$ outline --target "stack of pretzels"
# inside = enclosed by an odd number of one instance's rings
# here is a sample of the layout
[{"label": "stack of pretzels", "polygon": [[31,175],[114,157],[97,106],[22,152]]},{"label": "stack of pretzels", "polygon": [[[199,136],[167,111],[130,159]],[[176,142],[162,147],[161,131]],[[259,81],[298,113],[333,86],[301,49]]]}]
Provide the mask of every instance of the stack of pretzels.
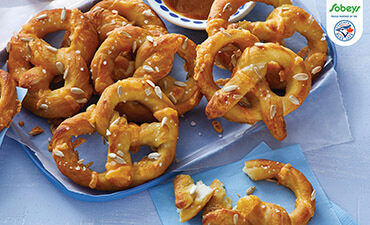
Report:
[{"label": "stack of pretzels", "polygon": [[[224,117],[230,121],[252,124],[262,119],[275,138],[281,141],[286,136],[285,123],[283,117],[300,106],[309,93],[312,77],[317,74],[325,61],[327,46],[325,41],[320,41],[324,32],[312,17],[300,8],[290,5],[288,1],[275,2],[263,1],[277,7],[265,22],[242,22],[229,25],[228,18],[246,1],[216,0],[213,4],[207,29],[210,38],[198,46],[186,36],[168,32],[163,22],[152,9],[141,0],[102,0],[85,13],[75,9],[55,9],[42,11],[28,21],[11,39],[7,47],[9,54],[8,67],[9,73],[18,86],[29,89],[22,105],[36,115],[44,118],[64,120],[53,133],[51,145],[54,159],[60,171],[76,183],[92,189],[111,191],[120,190],[139,185],[163,174],[175,159],[179,122],[178,117],[196,107],[204,94],[209,102],[206,108],[206,114],[209,118]],[[77,145],[71,138],[96,131],[107,141],[109,145],[105,172],[100,173],[93,171],[80,159],[75,149]],[[296,30],[308,38],[308,45],[298,55],[281,45],[284,39],[291,36]],[[184,69],[187,73],[185,83],[169,76],[176,53],[184,60]],[[211,70],[215,60],[217,65],[234,71],[230,78],[214,82]],[[47,34],[61,30],[66,31],[60,48],[54,47],[43,39]],[[154,151],[138,162],[132,162],[130,153],[136,153],[142,145],[150,146]],[[280,97],[269,88],[286,90],[285,95]],[[12,104],[13,113],[17,111],[16,104]],[[98,101],[94,103],[92,96],[98,96]],[[2,94],[15,95],[2,90]],[[6,86],[1,79],[1,89]],[[8,123],[0,121],[2,125]]]}]

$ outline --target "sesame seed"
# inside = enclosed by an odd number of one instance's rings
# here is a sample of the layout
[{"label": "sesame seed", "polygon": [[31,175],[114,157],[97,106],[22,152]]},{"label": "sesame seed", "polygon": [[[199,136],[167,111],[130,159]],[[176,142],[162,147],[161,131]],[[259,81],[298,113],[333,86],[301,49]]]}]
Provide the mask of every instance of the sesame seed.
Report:
[{"label": "sesame seed", "polygon": [[136,41],[134,41],[132,47],[132,52],[134,53],[136,51],[137,45]]},{"label": "sesame seed", "polygon": [[311,72],[312,74],[316,74],[320,72],[322,69],[322,67],[320,66],[316,66],[318,67],[313,68]]},{"label": "sesame seed", "polygon": [[233,223],[236,225],[238,221],[239,217],[238,214],[234,214],[233,217]]},{"label": "sesame seed", "polygon": [[122,164],[126,164],[126,161],[122,158],[118,156],[117,155],[115,159],[114,159],[117,163]]},{"label": "sesame seed", "polygon": [[270,108],[270,119],[273,119],[276,114],[276,106],[275,105],[271,105]]},{"label": "sesame seed", "polygon": [[153,68],[152,67],[148,65],[144,65],[143,67],[143,71],[144,70],[148,72],[154,72]]},{"label": "sesame seed", "polygon": [[228,32],[227,34],[224,30],[221,30],[221,34],[222,33],[230,38],[232,38],[232,34],[231,36]]},{"label": "sesame seed", "polygon": [[57,48],[50,46],[47,45],[46,48],[51,51],[53,52],[57,52]]},{"label": "sesame seed", "polygon": [[122,34],[127,37],[130,38],[132,38],[132,36],[128,33],[124,31],[121,31],[121,35]]},{"label": "sesame seed", "polygon": [[38,16],[37,15],[36,19],[39,20],[46,18],[48,16],[46,14],[42,14]]},{"label": "sesame seed", "polygon": [[117,91],[117,93],[120,99],[122,96],[122,88],[123,90],[122,86],[118,86]]},{"label": "sesame seed", "polygon": [[154,68],[156,72],[160,72],[159,68],[157,67],[159,66],[155,66],[155,68]]},{"label": "sesame seed", "polygon": [[65,72],[64,71],[64,67],[62,63],[60,62],[56,62],[56,66],[58,71],[61,73]]},{"label": "sesame seed", "polygon": [[61,20],[64,21],[66,17],[66,8],[64,7],[61,13]]},{"label": "sesame seed", "polygon": [[118,14],[118,11],[116,10],[112,10],[112,13],[117,14]]},{"label": "sesame seed", "polygon": [[29,37],[23,37],[19,39],[22,41],[27,42],[33,41],[33,38]]},{"label": "sesame seed", "polygon": [[116,124],[116,122],[117,124],[120,118],[118,117],[117,119],[112,122],[110,126],[112,126]]},{"label": "sesame seed", "polygon": [[182,49],[185,50],[186,50],[188,42],[188,38],[187,38],[183,41],[182,45]]},{"label": "sesame seed", "polygon": [[49,109],[48,108],[48,105],[46,104],[41,104],[40,107],[40,109],[45,110]]},{"label": "sesame seed", "polygon": [[173,94],[173,92],[170,92],[169,95],[170,100],[175,104],[177,103],[177,100]]},{"label": "sesame seed", "polygon": [[114,153],[109,153],[108,156],[109,157],[113,159],[117,157],[118,156]]},{"label": "sesame seed", "polygon": [[195,121],[191,121],[190,124],[190,126],[194,127],[195,125],[196,127],[196,122]]},{"label": "sesame seed", "polygon": [[68,74],[69,68],[70,67],[67,67],[64,72],[63,77],[64,81],[65,80]]},{"label": "sesame seed", "polygon": [[64,156],[63,152],[62,152],[58,150],[55,150],[53,151],[54,155],[55,155],[59,157],[64,157]]},{"label": "sesame seed", "polygon": [[247,196],[248,195],[252,194],[255,190],[256,187],[254,186],[252,186],[248,188],[246,192]]},{"label": "sesame seed", "polygon": [[115,153],[118,155],[122,157],[124,156],[124,153],[120,150],[119,150]]},{"label": "sesame seed", "polygon": [[313,192],[311,194],[311,201],[314,201],[316,198],[316,192],[314,189]]},{"label": "sesame seed", "polygon": [[264,45],[264,43],[260,42],[256,42],[255,44],[254,42],[254,46],[259,47],[263,47]]},{"label": "sesame seed", "polygon": [[162,99],[162,92],[159,86],[155,86],[154,90],[157,96],[161,99]]},{"label": "sesame seed", "polygon": [[232,10],[231,9],[231,5],[232,4],[229,3],[225,4],[225,5],[222,11],[223,12],[224,12],[228,9]]},{"label": "sesame seed", "polygon": [[87,102],[89,100],[87,98],[84,98],[76,100],[77,103],[82,104]]},{"label": "sesame seed", "polygon": [[300,105],[300,101],[297,99],[298,98],[292,95],[290,96],[289,97],[289,101],[296,105]]},{"label": "sesame seed", "polygon": [[84,161],[83,157],[82,159],[78,160],[77,164],[78,162],[78,164],[82,164]]},{"label": "sesame seed", "polygon": [[148,155],[148,159],[153,160],[158,160],[160,156],[160,153],[154,152],[153,152]]},{"label": "sesame seed", "polygon": [[152,16],[153,15],[150,9],[148,9],[144,11],[141,13],[145,16]]},{"label": "sesame seed", "polygon": [[179,81],[175,81],[174,84],[181,87],[186,87],[187,86],[186,83]]},{"label": "sesame seed", "polygon": [[147,24],[150,22],[148,20],[144,20],[144,23]]},{"label": "sesame seed", "polygon": [[230,86],[226,86],[222,89],[226,92],[230,92],[238,88],[238,86],[236,85],[228,85]]},{"label": "sesame seed", "polygon": [[108,128],[106,131],[106,136],[110,136],[111,134],[111,133]]},{"label": "sesame seed", "polygon": [[146,36],[146,38],[148,41],[153,43],[154,42],[154,38],[151,36]]},{"label": "sesame seed", "polygon": [[299,73],[297,74],[296,74],[292,77],[295,79],[301,81],[307,80],[309,78],[308,74],[304,73]]},{"label": "sesame seed", "polygon": [[167,117],[164,117],[161,122],[161,127],[163,127],[166,123],[168,119]]},{"label": "sesame seed", "polygon": [[147,83],[154,88],[155,88],[155,84],[150,80],[146,80]]},{"label": "sesame seed", "polygon": [[231,57],[231,62],[233,66],[234,67],[235,67],[237,62],[236,57],[236,56],[234,53]]},{"label": "sesame seed", "polygon": [[73,87],[70,89],[71,93],[76,94],[85,94],[85,90],[84,92],[81,88],[75,87]]}]

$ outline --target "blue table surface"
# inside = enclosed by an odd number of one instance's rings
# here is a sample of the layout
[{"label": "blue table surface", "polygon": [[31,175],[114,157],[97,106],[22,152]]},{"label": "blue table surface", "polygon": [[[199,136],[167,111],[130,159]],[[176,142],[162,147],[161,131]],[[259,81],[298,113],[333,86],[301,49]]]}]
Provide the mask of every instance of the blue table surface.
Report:
[{"label": "blue table surface", "polygon": [[[360,41],[349,47],[343,47],[337,46],[338,60],[337,68],[340,87],[342,91],[345,105],[347,109],[354,141],[349,143],[334,146],[318,150],[306,152],[305,156],[329,198],[345,210],[360,224],[370,224],[367,216],[370,211],[370,168],[369,164],[370,158],[370,100],[370,76],[367,69],[370,62],[370,33],[366,28],[370,23],[369,17],[364,16],[364,32]],[[102,203],[83,202],[69,198],[48,181],[44,175],[40,172],[26,155],[19,144],[6,137],[0,150],[0,224],[134,224],[161,224],[153,204],[147,191],[138,194],[125,199]],[[322,21],[325,21],[325,1],[316,1]]]}]

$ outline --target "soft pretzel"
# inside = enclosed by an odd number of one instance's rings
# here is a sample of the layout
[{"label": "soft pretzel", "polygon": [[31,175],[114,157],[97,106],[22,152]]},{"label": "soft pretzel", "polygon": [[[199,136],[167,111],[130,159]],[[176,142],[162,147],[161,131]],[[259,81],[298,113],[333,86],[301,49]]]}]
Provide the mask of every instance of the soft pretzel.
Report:
[{"label": "soft pretzel", "polygon": [[152,36],[157,36],[168,33],[166,28],[163,22],[155,12],[147,5],[141,0],[105,0],[98,3],[91,8],[88,14],[93,17],[94,23],[102,41],[107,34],[108,33],[116,28],[129,24],[141,27],[149,31]]},{"label": "soft pretzel", "polygon": [[[119,66],[120,62],[125,59],[119,60],[126,55],[136,51],[142,43],[146,40],[147,36],[151,37],[149,32],[145,29],[139,27],[133,26],[126,26],[119,28],[115,29],[105,40],[101,45],[97,51],[91,63],[92,80],[93,80],[95,90],[100,94],[104,91],[104,89],[118,80],[126,78],[132,75],[135,66],[133,60],[131,63],[132,71],[123,71],[119,70]],[[116,77],[112,77],[115,73]]]},{"label": "soft pretzel", "polygon": [[[144,81],[146,80],[129,78],[118,82],[106,89],[97,104],[90,107],[86,111],[64,121],[56,130],[53,137],[53,157],[62,173],[80,185],[94,189],[101,190],[116,190],[123,189],[139,185],[161,175],[173,161],[176,153],[176,145],[178,134],[178,119],[176,110],[172,109],[173,106],[168,99],[162,99],[156,95],[146,96],[144,90],[152,87]],[[81,163],[71,141],[73,136],[78,136],[87,133],[93,133],[95,130],[109,142],[109,148],[105,172],[99,173],[91,170],[86,166]],[[121,101],[129,101],[136,100],[148,106],[153,112],[154,116],[159,122],[148,124],[146,123],[139,126],[133,123],[128,123],[124,117],[120,117],[118,112],[114,111],[114,107]],[[154,151],[140,161],[132,164],[129,150],[136,152],[140,145],[146,145],[151,147]]]},{"label": "soft pretzel", "polygon": [[[250,1],[251,0],[215,0],[211,8],[210,13],[208,19],[207,26],[206,30],[209,36],[210,36],[220,31],[227,29],[229,24],[229,20],[230,16],[234,14],[241,6]],[[237,46],[233,45],[229,45],[224,48],[216,55],[215,60],[215,64],[219,67],[223,69],[229,69],[231,72],[235,66],[235,62],[240,55]],[[257,0],[254,2],[260,2],[277,7],[283,4],[291,4],[291,0]]]},{"label": "soft pretzel", "polygon": [[[242,38],[245,32],[250,35],[249,31],[234,30],[232,29],[217,33],[206,40],[198,49],[196,72],[195,78],[203,93],[209,102],[206,108],[206,114],[210,119],[222,116],[231,121],[237,122],[254,124],[256,121],[263,120],[273,136],[279,140],[283,140],[286,136],[286,130],[283,116],[284,116],[296,109],[301,105],[310,91],[311,83],[311,77],[307,74],[303,59],[290,50],[277,44],[269,43],[264,44],[258,43],[259,45],[246,48],[237,63],[230,80],[220,90],[213,80],[212,71],[213,57],[222,46],[229,44],[235,39]],[[284,80],[288,81],[285,96],[279,96],[272,92],[265,77],[267,64],[272,61],[279,63],[284,69]],[[250,107],[245,107],[237,103],[245,96],[249,99]],[[225,33],[230,35],[230,37],[225,37]],[[217,46],[214,44],[217,40]]]},{"label": "soft pretzel", "polygon": [[[138,51],[135,63],[136,70],[133,77],[147,77],[160,86],[164,92],[174,104],[180,116],[181,115],[198,105],[202,96],[200,91],[193,77],[194,76],[194,72],[196,53],[196,47],[195,43],[182,34],[167,34],[145,42]],[[185,62],[184,67],[187,72],[186,82],[177,81],[172,77],[168,76],[171,70],[176,52]]]},{"label": "soft pretzel", "polygon": [[291,37],[296,31],[302,35],[307,39],[307,46],[301,51],[302,57],[306,57],[304,62],[309,73],[315,78],[321,70],[326,60],[326,56],[328,48],[324,32],[320,26],[311,15],[301,8],[293,5],[283,5],[273,10],[264,22],[253,22],[245,21],[230,25],[229,28],[242,28],[250,31],[262,41],[269,42],[281,42],[286,38]]},{"label": "soft pretzel", "polygon": [[237,201],[237,205],[232,209],[226,208],[220,208],[213,211],[207,213],[203,215],[202,222],[205,225],[247,225],[290,225],[292,224],[289,216],[285,209],[275,204],[266,202],[262,202],[258,197],[253,195],[249,195],[242,198]]},{"label": "soft pretzel", "polygon": [[4,129],[5,127],[9,127],[13,117],[19,112],[21,108],[21,104],[17,97],[16,87],[16,83],[13,79],[6,71],[2,70],[0,70],[0,86],[1,90],[0,95],[0,113],[1,111],[0,120],[0,131]]},{"label": "soft pretzel", "polygon": [[179,175],[175,177],[173,182],[175,194],[176,201],[175,202],[176,207],[180,210],[179,214],[180,218],[180,222],[184,222],[189,220],[198,214],[211,198],[215,190],[205,185],[202,181],[198,181],[196,185],[189,175]]},{"label": "soft pretzel", "polygon": [[211,198],[207,204],[203,209],[202,214],[205,215],[209,213],[210,212],[220,209],[232,209],[232,200],[226,194],[225,186],[224,185],[220,180],[216,179],[211,183],[210,187],[214,190],[213,194]]},{"label": "soft pretzel", "polygon": [[294,168],[289,164],[284,164],[279,162],[268,160],[260,159],[254,160],[246,161],[243,170],[251,179],[256,181],[260,180],[269,179],[273,179],[277,180],[278,184],[281,184],[287,187],[294,192],[297,198],[295,208],[289,215],[292,224],[302,225],[307,224],[314,214],[315,208],[315,203],[316,193],[307,179],[301,172]]}]

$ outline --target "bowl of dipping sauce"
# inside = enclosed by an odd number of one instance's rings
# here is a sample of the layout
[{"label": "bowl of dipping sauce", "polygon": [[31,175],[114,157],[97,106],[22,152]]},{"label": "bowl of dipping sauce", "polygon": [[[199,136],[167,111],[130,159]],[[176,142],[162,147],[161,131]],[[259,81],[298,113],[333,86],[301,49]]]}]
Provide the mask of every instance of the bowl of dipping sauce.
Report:
[{"label": "bowl of dipping sauce", "polygon": [[[215,0],[148,0],[148,2],[154,11],[168,21],[176,25],[186,28],[196,30],[206,30],[207,20],[212,5]],[[255,2],[248,2],[240,7],[236,13],[230,17],[230,22],[234,22],[239,20],[248,14],[252,10],[255,5]]]}]

